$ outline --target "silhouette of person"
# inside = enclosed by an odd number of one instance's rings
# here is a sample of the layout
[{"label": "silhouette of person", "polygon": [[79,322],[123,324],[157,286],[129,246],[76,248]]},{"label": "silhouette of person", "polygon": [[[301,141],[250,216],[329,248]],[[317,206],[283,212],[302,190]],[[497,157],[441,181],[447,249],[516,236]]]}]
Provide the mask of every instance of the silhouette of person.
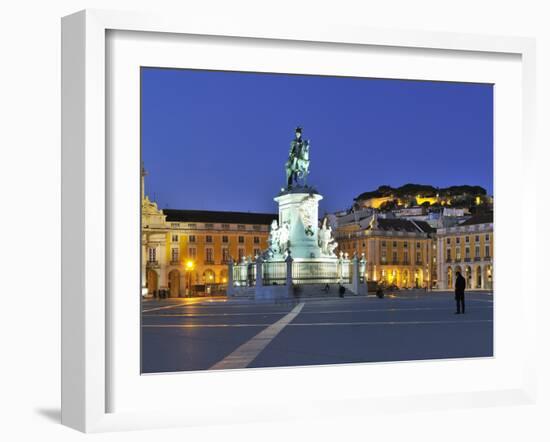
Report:
[{"label": "silhouette of person", "polygon": [[340,284],[339,285],[339,297],[343,298],[344,296],[344,294],[346,290],[344,286]]},{"label": "silhouette of person", "polygon": [[465,313],[465,290],[466,282],[464,277],[462,276],[460,271],[456,271],[455,291],[456,309],[456,314]]}]

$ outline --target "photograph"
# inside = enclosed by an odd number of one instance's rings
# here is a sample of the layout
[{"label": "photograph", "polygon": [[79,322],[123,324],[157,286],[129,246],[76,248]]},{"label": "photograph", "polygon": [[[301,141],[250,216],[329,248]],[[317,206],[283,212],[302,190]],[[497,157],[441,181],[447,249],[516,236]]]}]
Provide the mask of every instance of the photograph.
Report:
[{"label": "photograph", "polygon": [[288,367],[493,357],[494,251],[493,130],[494,84],[480,83],[150,67],[140,67],[140,110],[141,292],[141,373],[152,374],[211,370]]}]

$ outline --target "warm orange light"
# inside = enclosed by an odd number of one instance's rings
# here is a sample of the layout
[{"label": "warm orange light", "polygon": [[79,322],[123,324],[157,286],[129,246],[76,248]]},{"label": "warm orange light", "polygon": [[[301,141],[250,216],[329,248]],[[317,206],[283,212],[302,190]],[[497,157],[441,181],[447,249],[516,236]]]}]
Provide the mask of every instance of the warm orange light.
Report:
[{"label": "warm orange light", "polygon": [[194,266],[194,262],[192,260],[188,260],[186,263],[186,267],[188,270],[192,270]]}]

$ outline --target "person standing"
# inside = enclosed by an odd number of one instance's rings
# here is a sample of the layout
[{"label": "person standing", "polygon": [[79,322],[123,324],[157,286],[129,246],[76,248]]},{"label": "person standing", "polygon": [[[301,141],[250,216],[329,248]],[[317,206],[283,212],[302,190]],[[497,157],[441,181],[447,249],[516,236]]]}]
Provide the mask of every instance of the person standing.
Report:
[{"label": "person standing", "polygon": [[346,291],[345,287],[341,284],[339,284],[339,297],[343,298],[344,296],[345,291]]},{"label": "person standing", "polygon": [[456,310],[456,314],[465,313],[465,289],[466,283],[465,279],[461,274],[461,273],[458,269],[456,272],[455,290]]}]

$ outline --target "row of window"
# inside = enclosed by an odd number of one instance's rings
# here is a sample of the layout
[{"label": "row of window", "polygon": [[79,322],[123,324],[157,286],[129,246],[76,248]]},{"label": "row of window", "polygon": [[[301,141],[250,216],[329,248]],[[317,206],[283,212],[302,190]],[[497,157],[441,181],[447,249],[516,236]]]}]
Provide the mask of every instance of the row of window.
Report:
[{"label": "row of window", "polygon": [[[205,261],[210,262],[214,262],[214,249],[206,246],[205,251]],[[157,262],[157,248],[149,248],[148,253],[148,262]],[[171,261],[175,262],[179,261],[180,256],[179,249],[175,247],[171,249]],[[229,249],[227,248],[222,248],[222,262],[229,262],[230,258]],[[197,249],[194,247],[190,247],[188,250],[188,257],[191,259],[196,259],[197,253]],[[238,248],[238,256],[239,262],[245,255],[245,248]],[[254,257],[260,255],[261,251],[258,247],[253,250]]]},{"label": "row of window", "polygon": [[[461,260],[462,258],[461,249],[460,245],[455,248],[455,260]],[[480,246],[476,245],[474,249],[474,258],[481,258],[480,253]],[[466,245],[465,249],[465,253],[464,258],[469,259],[471,258],[470,247]],[[490,257],[490,245],[486,243],[484,250],[485,252],[484,257]],[[451,261],[451,248],[446,248],[446,257],[447,261]]]},{"label": "row of window", "polygon": [[[354,248],[352,243],[348,243],[344,242],[342,245],[343,250],[344,249],[348,248],[349,249]],[[387,245],[387,241],[381,241],[381,247],[386,249]],[[398,242],[393,240],[392,245],[393,249],[398,247]],[[404,249],[408,249],[408,242],[403,242],[403,247]],[[421,248],[421,242],[416,242],[416,248]],[[362,246],[364,248],[366,247],[366,243],[364,242],[363,241]]]},{"label": "row of window", "polygon": [[[387,262],[387,253],[385,249],[382,249],[381,254],[381,261],[382,263]],[[408,251],[404,251],[403,256],[403,263],[409,263],[409,255]],[[422,262],[422,253],[418,250],[416,253],[416,263],[418,263]],[[392,251],[392,262],[396,263],[397,261],[398,263],[398,255],[396,251]]]},{"label": "row of window", "polygon": [[[195,224],[197,223],[184,223],[185,227],[191,229],[197,229],[198,226],[202,226],[206,229],[214,229],[217,225],[213,223]],[[231,230],[231,224],[219,224],[222,230]],[[182,223],[171,223],[172,228],[178,229],[182,227]],[[246,225],[242,224],[239,224],[236,226],[237,230],[246,230]],[[260,225],[252,225],[252,230],[261,230],[262,226]]]},{"label": "row of window", "polygon": [[[489,242],[490,240],[490,236],[489,234],[485,234],[485,242]],[[460,236],[455,238],[455,243],[458,244],[461,242],[461,238]],[[464,236],[465,243],[469,243],[470,241],[470,236]],[[475,242],[478,243],[479,243],[480,239],[480,236],[479,235],[475,235]],[[446,242],[449,246],[451,243],[451,238],[449,237],[446,240]]]},{"label": "row of window", "polygon": [[[383,247],[387,247],[387,243],[384,239],[382,242],[381,240],[381,246]],[[397,241],[393,241],[392,243],[392,247],[395,248],[398,246]],[[408,242],[404,242],[403,244],[403,248],[408,248]],[[416,247],[419,248],[421,247],[421,242],[416,242]]]},{"label": "row of window", "polygon": [[[179,242],[179,235],[175,234],[173,234],[172,233],[171,242],[175,243]],[[205,242],[208,243],[212,243],[214,238],[210,235],[206,235],[205,238]],[[195,243],[196,241],[196,236],[194,235],[189,235],[189,239],[188,237],[190,243]],[[222,239],[222,243],[229,243],[229,237],[223,234]],[[243,243],[245,242],[245,237],[243,236],[238,236],[238,243],[244,244]],[[254,236],[253,240],[254,244],[259,244],[260,242],[260,237]]]}]

